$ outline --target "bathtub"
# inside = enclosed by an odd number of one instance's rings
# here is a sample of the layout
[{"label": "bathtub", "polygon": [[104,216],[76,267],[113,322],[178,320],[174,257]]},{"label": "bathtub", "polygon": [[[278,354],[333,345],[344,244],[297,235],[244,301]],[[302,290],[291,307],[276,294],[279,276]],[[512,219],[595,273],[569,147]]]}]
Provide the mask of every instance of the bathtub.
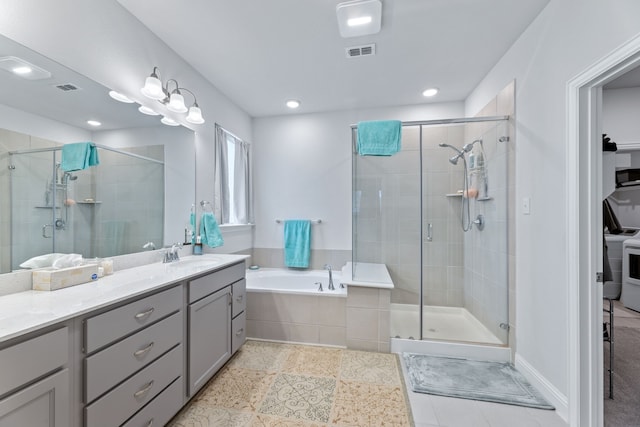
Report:
[{"label": "bathtub", "polygon": [[[252,339],[346,347],[346,313],[347,289],[339,286],[341,278],[339,273],[333,273],[334,291],[328,290],[328,272],[324,270],[299,271],[270,268],[262,268],[258,270],[246,270],[246,315],[247,337]],[[319,293],[317,282],[321,282],[324,290]]]},{"label": "bathtub", "polygon": [[[333,272],[334,292],[328,289],[329,278],[327,270],[315,270],[301,271],[272,268],[262,268],[258,270],[246,270],[246,282],[247,292],[265,292],[307,295],[314,294],[324,296],[347,297],[347,288],[340,288],[341,278],[340,272]],[[317,282],[322,283],[323,291],[319,292]]]}]

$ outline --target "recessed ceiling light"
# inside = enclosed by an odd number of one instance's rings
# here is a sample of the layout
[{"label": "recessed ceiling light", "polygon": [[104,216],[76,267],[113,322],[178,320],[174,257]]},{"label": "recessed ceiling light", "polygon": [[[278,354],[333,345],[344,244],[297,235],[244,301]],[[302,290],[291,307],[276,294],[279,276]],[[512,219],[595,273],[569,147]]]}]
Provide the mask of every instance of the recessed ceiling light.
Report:
[{"label": "recessed ceiling light", "polygon": [[181,124],[174,120],[165,116],[161,119],[161,123],[162,123],[169,126],[178,126]]},{"label": "recessed ceiling light", "polygon": [[156,116],[160,114],[150,108],[145,106],[141,106],[137,109],[142,113],[147,115]]},{"label": "recessed ceiling light", "polygon": [[95,127],[103,125],[102,124],[102,123],[98,121],[94,120],[87,120],[87,124],[88,124]]},{"label": "recessed ceiling light", "polygon": [[437,88],[428,88],[422,92],[422,95],[426,97],[432,97],[436,95],[439,91]]},{"label": "recessed ceiling light", "polygon": [[116,100],[125,103],[133,103],[134,101],[122,94],[113,90],[112,89],[109,93],[110,97],[111,97]]},{"label": "recessed ceiling light", "polygon": [[0,68],[12,73],[13,74],[29,80],[33,80],[46,79],[52,77],[50,72],[28,62],[20,58],[13,56],[6,56],[4,57],[0,57]]},{"label": "recessed ceiling light", "polygon": [[299,107],[300,106],[300,102],[296,100],[289,100],[286,102],[286,106],[291,109],[295,109]]},{"label": "recessed ceiling light", "polygon": [[336,10],[340,33],[344,38],[361,36],[378,33],[381,28],[381,12],[382,6],[380,0],[357,0],[355,1],[349,1],[341,3],[336,6]]}]

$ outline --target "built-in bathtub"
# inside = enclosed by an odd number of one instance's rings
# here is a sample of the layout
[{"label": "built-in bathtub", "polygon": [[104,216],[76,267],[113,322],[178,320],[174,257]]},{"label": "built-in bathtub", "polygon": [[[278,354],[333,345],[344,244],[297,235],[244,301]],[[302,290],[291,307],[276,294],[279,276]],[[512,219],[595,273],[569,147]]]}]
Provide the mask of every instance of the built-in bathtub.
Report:
[{"label": "built-in bathtub", "polygon": [[[304,271],[268,268],[262,268],[258,270],[246,270],[247,296],[247,337],[265,340],[339,346],[346,347],[346,311],[347,289],[340,287],[341,276],[339,271],[333,273],[334,291],[328,289],[329,276],[327,270],[310,270]],[[317,282],[322,283],[323,291],[319,291]]]}]

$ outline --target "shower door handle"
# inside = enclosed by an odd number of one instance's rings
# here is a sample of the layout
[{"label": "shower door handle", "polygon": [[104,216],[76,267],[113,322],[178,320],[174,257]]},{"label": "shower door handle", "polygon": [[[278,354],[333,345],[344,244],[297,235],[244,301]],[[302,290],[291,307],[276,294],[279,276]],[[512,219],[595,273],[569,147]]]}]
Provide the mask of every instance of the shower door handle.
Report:
[{"label": "shower door handle", "polygon": [[52,238],[52,236],[48,236],[46,235],[46,231],[47,227],[49,227],[53,228],[53,225],[51,224],[46,224],[42,226],[42,237],[45,238]]},{"label": "shower door handle", "polygon": [[433,227],[432,223],[428,223],[427,226],[427,228],[426,241],[431,242],[433,239],[432,235]]}]

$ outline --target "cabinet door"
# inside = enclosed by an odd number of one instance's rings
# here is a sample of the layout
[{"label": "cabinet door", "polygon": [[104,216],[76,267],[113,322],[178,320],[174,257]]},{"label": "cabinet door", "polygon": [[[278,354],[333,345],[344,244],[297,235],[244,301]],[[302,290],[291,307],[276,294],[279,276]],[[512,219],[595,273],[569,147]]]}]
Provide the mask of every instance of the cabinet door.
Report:
[{"label": "cabinet door", "polygon": [[69,420],[70,409],[69,402],[69,379],[68,370],[66,369],[40,381],[25,389],[15,393],[0,401],[0,427],[15,427],[19,426],[40,427],[66,427],[70,425]]},{"label": "cabinet door", "polygon": [[231,300],[230,287],[227,287],[189,306],[188,312],[189,316],[189,395],[193,396],[217,371],[231,356]]}]

